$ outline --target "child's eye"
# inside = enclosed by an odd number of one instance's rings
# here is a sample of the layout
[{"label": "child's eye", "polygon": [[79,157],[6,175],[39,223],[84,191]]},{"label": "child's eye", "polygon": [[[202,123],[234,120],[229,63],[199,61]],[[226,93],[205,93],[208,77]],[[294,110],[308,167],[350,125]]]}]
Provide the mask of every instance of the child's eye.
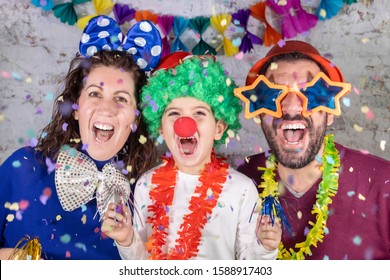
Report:
[{"label": "child's eye", "polygon": [[194,115],[197,116],[206,116],[206,113],[203,111],[196,111]]},{"label": "child's eye", "polygon": [[169,111],[167,115],[170,116],[178,116],[179,114],[179,113],[174,111],[170,111],[170,113]]}]

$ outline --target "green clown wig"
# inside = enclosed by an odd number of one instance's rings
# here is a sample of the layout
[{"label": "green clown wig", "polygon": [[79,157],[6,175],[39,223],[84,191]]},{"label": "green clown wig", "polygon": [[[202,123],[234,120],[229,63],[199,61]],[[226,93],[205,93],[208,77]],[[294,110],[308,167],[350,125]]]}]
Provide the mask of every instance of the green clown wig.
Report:
[{"label": "green clown wig", "polygon": [[160,127],[163,114],[167,106],[172,100],[182,97],[193,97],[208,104],[211,108],[216,120],[222,120],[227,124],[227,128],[220,140],[214,142],[214,146],[221,145],[232,131],[234,136],[241,127],[239,120],[239,115],[242,109],[238,99],[234,95],[235,82],[228,76],[221,63],[215,61],[215,58],[209,55],[199,56],[192,56],[186,52],[177,52],[166,56],[149,80],[148,84],[143,87],[141,95],[141,102],[142,114],[147,125],[150,135],[156,139],[159,135],[158,131]]}]

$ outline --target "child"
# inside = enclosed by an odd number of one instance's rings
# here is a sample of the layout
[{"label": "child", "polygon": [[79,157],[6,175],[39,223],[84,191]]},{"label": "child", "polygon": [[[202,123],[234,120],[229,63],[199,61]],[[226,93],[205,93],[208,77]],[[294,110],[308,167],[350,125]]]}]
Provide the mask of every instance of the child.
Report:
[{"label": "child", "polygon": [[130,183],[155,164],[154,144],[148,137],[144,122],[139,113],[138,103],[140,90],[146,82],[146,74],[137,64],[133,56],[127,52],[115,50],[101,50],[89,55],[82,50],[83,42],[80,46],[81,55],[77,55],[72,61],[66,77],[63,90],[55,102],[52,121],[42,130],[36,147],[24,147],[13,153],[0,168],[0,201],[2,206],[0,213],[1,232],[0,237],[0,255],[2,260],[13,256],[14,248],[19,240],[28,235],[32,238],[38,236],[42,248],[42,259],[121,259],[112,241],[100,231],[101,220],[94,216],[103,217],[109,199],[128,201],[130,192]]},{"label": "child", "polygon": [[235,84],[226,74],[221,65],[211,56],[191,56],[185,52],[177,52],[166,57],[142,91],[143,113],[149,131],[154,138],[160,137],[164,139],[170,152],[160,165],[141,176],[136,186],[134,200],[135,207],[132,225],[130,210],[125,207],[125,215],[118,215],[114,210],[114,205],[109,206],[103,225],[103,232],[116,240],[122,259],[276,259],[277,249],[281,236],[281,228],[279,224],[271,225],[267,217],[263,217],[261,224],[255,211],[258,194],[255,186],[247,177],[231,168],[225,160],[215,155],[214,146],[226,142],[228,134],[235,134],[240,127],[239,120],[240,106],[233,94]]}]

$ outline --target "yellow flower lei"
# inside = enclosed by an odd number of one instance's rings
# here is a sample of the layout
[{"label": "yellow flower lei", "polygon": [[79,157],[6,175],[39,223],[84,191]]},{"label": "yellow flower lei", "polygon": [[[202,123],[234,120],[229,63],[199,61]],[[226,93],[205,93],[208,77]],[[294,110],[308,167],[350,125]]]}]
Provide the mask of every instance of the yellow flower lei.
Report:
[{"label": "yellow flower lei", "polygon": [[[317,243],[323,241],[324,235],[324,230],[328,217],[329,212],[328,207],[332,202],[331,196],[332,197],[336,195],[338,188],[338,184],[340,160],[339,154],[334,143],[334,134],[325,136],[324,140],[325,146],[322,158],[322,163],[321,170],[323,171],[322,180],[319,185],[316,197],[316,202],[313,206],[312,213],[316,215],[316,222],[309,221],[309,225],[312,226],[304,242],[298,243],[294,247],[299,250],[296,252],[292,247],[288,252],[281,241],[279,245],[278,259],[293,260],[304,260],[306,255],[312,255],[310,247],[312,246],[317,247]],[[277,167],[277,163],[274,155],[269,155],[271,156],[267,159],[266,168],[258,168],[265,171],[262,176],[263,182],[258,186],[264,190],[259,195],[263,200],[266,196],[271,195],[275,197],[279,197],[278,184],[275,180],[275,170]]]}]

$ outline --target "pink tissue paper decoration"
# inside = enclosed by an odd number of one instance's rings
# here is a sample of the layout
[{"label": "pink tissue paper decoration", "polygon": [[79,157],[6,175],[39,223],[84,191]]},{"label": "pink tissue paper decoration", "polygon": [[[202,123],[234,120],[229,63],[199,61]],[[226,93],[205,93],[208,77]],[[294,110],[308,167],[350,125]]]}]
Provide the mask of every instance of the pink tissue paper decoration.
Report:
[{"label": "pink tissue paper decoration", "polygon": [[277,1],[273,0],[266,0],[267,5],[273,9],[278,15],[282,31],[282,36],[287,39],[295,37],[298,34],[308,31],[316,25],[318,20],[317,16],[309,13],[304,10],[301,5],[300,0]]},{"label": "pink tissue paper decoration", "polygon": [[158,26],[160,27],[162,40],[162,54],[161,58],[169,54],[170,52],[171,47],[169,43],[169,39],[168,36],[173,26],[174,20],[174,16],[168,15],[163,15],[158,17],[157,22]]}]

